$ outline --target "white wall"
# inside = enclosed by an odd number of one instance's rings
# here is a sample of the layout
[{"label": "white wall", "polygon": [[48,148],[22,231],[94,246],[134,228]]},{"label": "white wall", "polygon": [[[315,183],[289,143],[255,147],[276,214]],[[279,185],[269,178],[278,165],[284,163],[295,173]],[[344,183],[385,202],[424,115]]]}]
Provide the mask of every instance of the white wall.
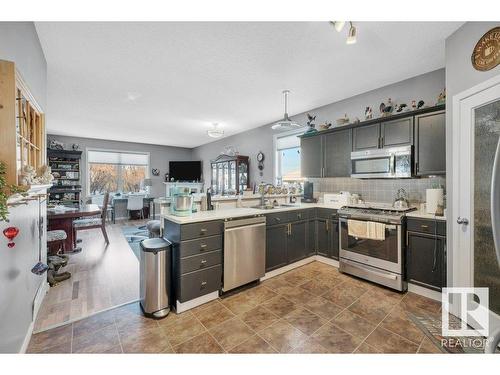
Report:
[{"label": "white wall", "polygon": [[474,47],[483,34],[492,28],[500,26],[499,22],[468,22],[447,38],[445,46],[446,50],[446,86],[447,92],[446,131],[447,179],[447,216],[451,219],[447,221],[448,265],[448,280],[452,280],[452,268],[451,266],[453,258],[452,237],[452,231],[454,220],[458,215],[450,204],[453,200],[452,193],[452,184],[453,180],[452,171],[453,162],[452,155],[452,143],[454,127],[453,122],[453,96],[493,77],[500,74],[500,66],[486,72],[478,71],[472,67],[471,58]]},{"label": "white wall", "polygon": [[[0,222],[0,232],[10,224],[21,229],[20,233],[15,240],[16,246],[11,249],[7,247],[7,239],[2,235],[0,241],[0,353],[15,353],[21,350],[25,337],[29,334],[32,321],[32,311],[34,299],[38,289],[46,279],[46,275],[37,276],[29,272],[38,259],[38,233],[36,224],[38,215],[38,203],[32,202],[27,206],[21,206],[11,209],[10,223]],[[46,62],[33,23],[29,22],[0,22],[0,59],[13,61],[41,107],[46,110]]]},{"label": "white wall", "polygon": [[[445,75],[444,68],[424,74],[355,96],[350,98],[308,111],[317,116],[316,123],[318,125],[325,121],[334,123],[337,118],[343,117],[346,112],[352,120],[356,117],[363,119],[364,110],[366,106],[372,106],[376,116],[380,103],[390,98],[396,103],[409,103],[413,100],[423,99],[427,105],[434,105],[439,94],[445,88]],[[225,146],[234,146],[241,155],[250,156],[250,183],[265,181],[264,182],[273,183],[274,154],[273,149],[273,135],[277,133],[271,129],[271,123],[266,125],[207,144],[197,147],[193,149],[193,160],[202,160],[205,179],[209,184],[210,178],[210,161],[216,158],[223,150]],[[260,150],[265,154],[265,165],[263,177],[259,176],[257,166],[256,156]],[[305,112],[292,117],[295,121],[305,125],[307,120]]]}]

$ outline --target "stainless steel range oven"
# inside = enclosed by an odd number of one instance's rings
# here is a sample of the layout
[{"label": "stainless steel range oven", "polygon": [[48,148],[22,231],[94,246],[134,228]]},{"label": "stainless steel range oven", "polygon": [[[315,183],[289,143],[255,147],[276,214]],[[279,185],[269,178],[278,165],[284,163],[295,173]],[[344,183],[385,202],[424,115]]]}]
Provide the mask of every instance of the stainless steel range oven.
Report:
[{"label": "stainless steel range oven", "polygon": [[[400,291],[407,290],[407,285],[404,279],[403,239],[404,227],[404,213],[400,210],[373,208],[344,207],[338,211],[339,215],[340,271],[381,284]],[[354,234],[349,229],[349,225],[358,226],[363,224],[377,226],[379,233],[374,237]]]}]

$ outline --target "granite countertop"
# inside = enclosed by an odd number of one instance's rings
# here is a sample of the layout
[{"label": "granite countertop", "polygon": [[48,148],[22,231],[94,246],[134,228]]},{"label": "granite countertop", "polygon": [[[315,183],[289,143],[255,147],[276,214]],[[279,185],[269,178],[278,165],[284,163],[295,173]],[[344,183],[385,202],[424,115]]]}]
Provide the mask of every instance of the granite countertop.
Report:
[{"label": "granite countertop", "polygon": [[406,216],[409,217],[419,218],[433,220],[446,221],[446,214],[443,216],[437,216],[433,214],[426,213],[425,211],[417,210],[406,213]]},{"label": "granite countertop", "polygon": [[339,209],[341,206],[326,205],[322,203],[298,203],[292,206],[281,207],[265,210],[267,209],[247,208],[226,208],[209,211],[198,211],[189,216],[178,216],[167,214],[162,215],[162,217],[178,224],[185,224],[192,223],[215,220],[221,220],[240,217],[259,215],[303,209],[321,207],[319,208]]}]

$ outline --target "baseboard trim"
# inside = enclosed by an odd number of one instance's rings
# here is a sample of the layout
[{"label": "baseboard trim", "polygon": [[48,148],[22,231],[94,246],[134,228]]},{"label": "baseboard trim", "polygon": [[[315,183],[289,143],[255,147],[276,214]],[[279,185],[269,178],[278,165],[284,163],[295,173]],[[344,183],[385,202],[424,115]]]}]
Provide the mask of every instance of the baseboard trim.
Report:
[{"label": "baseboard trim", "polygon": [[339,261],[329,258],[320,255],[316,255],[315,257],[314,255],[315,260],[332,266],[339,268]]},{"label": "baseboard trim", "polygon": [[38,289],[33,302],[32,313],[32,321],[29,326],[21,347],[19,353],[23,354],[26,353],[28,347],[33,333],[34,328],[34,324],[43,301],[50,287],[47,281],[43,281]]},{"label": "baseboard trim", "polygon": [[440,302],[442,301],[441,292],[440,292],[423,287],[415,284],[409,283],[408,284],[408,292],[410,292],[429,298]]},{"label": "baseboard trim", "polygon": [[176,303],[176,313],[181,313],[201,305],[216,299],[219,297],[219,291],[216,291],[205,295],[183,303],[177,300]]},{"label": "baseboard trim", "polygon": [[287,272],[294,269],[302,266],[306,264],[310,263],[314,261],[316,256],[311,256],[309,257],[301,260],[274,270],[267,272],[264,277],[260,278],[260,282]]}]

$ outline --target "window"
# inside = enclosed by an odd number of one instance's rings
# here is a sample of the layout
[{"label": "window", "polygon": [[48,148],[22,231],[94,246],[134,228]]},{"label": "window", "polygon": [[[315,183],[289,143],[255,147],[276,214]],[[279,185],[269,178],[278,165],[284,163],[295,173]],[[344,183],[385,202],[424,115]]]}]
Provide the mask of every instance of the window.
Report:
[{"label": "window", "polygon": [[145,153],[131,153],[115,151],[87,150],[87,158],[88,192],[92,195],[102,194],[107,191],[110,192],[122,192],[126,193],[133,192],[138,192],[144,189],[143,183],[144,179],[148,177],[149,165],[149,154]]},{"label": "window", "polygon": [[287,182],[290,183],[301,181],[300,162],[300,140],[297,136],[303,132],[303,129],[299,132],[295,131],[291,134],[281,135],[276,136],[275,142],[276,156],[276,177],[278,184]]}]

